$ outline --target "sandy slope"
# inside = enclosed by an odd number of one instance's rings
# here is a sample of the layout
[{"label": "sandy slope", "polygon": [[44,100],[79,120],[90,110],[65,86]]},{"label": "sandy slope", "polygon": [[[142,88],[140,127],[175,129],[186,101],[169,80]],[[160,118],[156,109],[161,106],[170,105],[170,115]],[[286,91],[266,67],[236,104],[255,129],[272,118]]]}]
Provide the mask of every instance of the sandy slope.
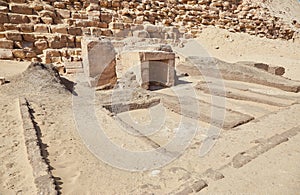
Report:
[{"label": "sandy slope", "polygon": [[[285,67],[286,71],[284,76],[290,78],[294,80],[300,80],[299,76],[300,74],[300,57],[299,53],[300,49],[300,41],[296,42],[281,40],[273,40],[251,36],[247,34],[243,33],[231,33],[225,30],[220,29],[213,27],[203,29],[203,32],[199,34],[198,40],[200,45],[212,56],[216,57],[220,59],[228,62],[247,61],[253,61],[265,63],[275,66],[281,66]],[[220,49],[215,49],[218,47]]]},{"label": "sandy slope", "polygon": [[299,13],[300,7],[300,2],[297,0],[286,1],[276,0],[272,0],[267,3],[266,6],[271,12],[272,13],[277,16],[284,19],[287,23],[292,24],[290,23],[294,20],[298,21],[299,24],[300,20],[300,11]]}]

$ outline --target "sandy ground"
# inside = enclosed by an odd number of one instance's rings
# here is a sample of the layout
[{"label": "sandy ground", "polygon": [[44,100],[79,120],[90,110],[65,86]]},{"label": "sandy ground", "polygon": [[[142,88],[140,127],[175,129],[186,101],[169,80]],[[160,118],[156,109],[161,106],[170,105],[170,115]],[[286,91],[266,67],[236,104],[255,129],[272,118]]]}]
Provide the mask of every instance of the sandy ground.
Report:
[{"label": "sandy ground", "polygon": [[1,63],[0,70],[0,76],[5,77],[6,77],[18,74],[26,70],[26,69],[30,63],[31,62],[20,62],[10,61],[0,60],[0,65]]},{"label": "sandy ground", "polygon": [[27,159],[27,154],[24,141],[22,124],[21,117],[19,110],[18,99],[8,99],[0,95],[1,98],[0,105],[1,112],[0,129],[1,127],[0,136],[0,194],[5,194],[26,193],[31,194],[35,193],[35,187],[33,184],[33,180],[32,169]]},{"label": "sandy ground", "polygon": [[[225,30],[212,27],[203,29],[203,30],[198,39],[199,44],[212,56],[228,62],[247,61],[254,61],[268,64],[274,66],[283,66],[286,70],[285,77],[295,80],[300,80],[300,57],[299,53],[300,47],[300,41],[296,42],[281,40],[273,40],[251,36],[247,34],[243,33],[231,33]],[[218,47],[220,49],[215,49]]]}]

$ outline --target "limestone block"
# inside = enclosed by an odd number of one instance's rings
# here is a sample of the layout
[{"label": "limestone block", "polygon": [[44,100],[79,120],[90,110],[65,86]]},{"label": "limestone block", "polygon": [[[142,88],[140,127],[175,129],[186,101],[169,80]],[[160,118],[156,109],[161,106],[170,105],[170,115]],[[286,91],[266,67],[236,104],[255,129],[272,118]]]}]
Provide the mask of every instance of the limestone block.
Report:
[{"label": "limestone block", "polygon": [[15,13],[24,14],[31,15],[33,13],[33,9],[26,4],[10,4],[10,8],[11,12]]},{"label": "limestone block", "polygon": [[115,8],[121,7],[120,6],[120,1],[116,0],[113,0],[112,3],[112,7]]},{"label": "limestone block", "polygon": [[55,8],[64,9],[65,9],[65,3],[63,2],[54,2],[53,4]]},{"label": "limestone block", "polygon": [[65,19],[67,19],[71,17],[71,12],[69,10],[65,9],[56,9],[56,14],[62,18]]},{"label": "limestone block", "polygon": [[65,25],[61,24],[62,25],[52,25],[51,28],[52,33],[53,33],[68,34],[67,27]]},{"label": "limestone block", "polygon": [[90,3],[90,5],[85,9],[88,11],[96,11],[100,10],[100,7],[98,3]]},{"label": "limestone block", "polygon": [[11,3],[26,3],[26,0],[10,0]]},{"label": "limestone block", "polygon": [[164,33],[158,32],[150,32],[149,34],[150,38],[153,38],[164,39],[165,37]]},{"label": "limestone block", "polygon": [[45,57],[60,57],[61,55],[60,51],[59,51],[55,49],[48,49],[43,51]]},{"label": "limestone block", "polygon": [[112,36],[113,34],[111,30],[109,29],[102,29],[102,35],[105,36]]},{"label": "limestone block", "polygon": [[0,24],[8,23],[9,22],[8,17],[6,13],[1,13],[0,11]]},{"label": "limestone block", "polygon": [[41,11],[40,10],[39,15],[42,17],[48,17],[55,18],[56,16],[57,15],[53,12],[54,10],[53,11],[47,10],[46,9]]},{"label": "limestone block", "polygon": [[52,24],[53,22],[53,18],[49,17],[41,17],[41,21],[46,24]]},{"label": "limestone block", "polygon": [[24,50],[22,49],[15,49],[14,51],[13,49],[13,54],[14,58],[26,59],[25,58],[26,54]]},{"label": "limestone block", "polygon": [[34,30],[35,32],[44,33],[49,33],[48,25],[42,24],[36,24],[38,25],[34,25]]},{"label": "limestone block", "polygon": [[83,38],[81,43],[82,45],[82,51],[83,65],[85,74],[89,77],[89,83],[91,87],[105,86],[109,85],[113,86],[116,82],[116,53],[114,48],[112,44],[109,40],[102,40],[97,38],[89,37]]},{"label": "limestone block", "polygon": [[133,18],[129,16],[121,16],[122,21],[126,23],[133,23]]},{"label": "limestone block", "polygon": [[29,18],[25,15],[15,14],[10,13],[8,16],[9,18],[9,22],[14,24],[27,23],[29,22]]},{"label": "limestone block", "polygon": [[109,23],[109,28],[112,29],[124,29],[124,27],[123,23],[120,23],[113,22]]},{"label": "limestone block", "polygon": [[35,35],[33,34],[26,33],[22,35],[24,36],[23,37],[24,41],[30,42],[34,42],[36,39]]},{"label": "limestone block", "polygon": [[33,25],[31,24],[20,24],[18,25],[21,31],[26,33],[30,33],[33,32]]},{"label": "limestone block", "polygon": [[102,23],[103,22],[110,23],[112,20],[112,15],[109,13],[101,13],[100,18]]},{"label": "limestone block", "polygon": [[10,60],[8,59],[13,59],[13,55],[11,50],[9,49],[0,49],[0,59],[5,59]]},{"label": "limestone block", "polygon": [[148,89],[152,84],[156,85],[169,86],[173,86],[175,83],[175,55],[173,52],[155,51],[149,51],[143,50],[141,51],[125,51],[120,54],[120,69],[118,66],[118,77],[122,78],[121,77],[131,70],[136,75],[136,79],[140,86],[146,89]]},{"label": "limestone block", "polygon": [[102,32],[103,31],[99,28],[93,27],[91,29],[91,35],[98,37],[101,36]]},{"label": "limestone block", "polygon": [[43,40],[38,40],[34,42],[34,45],[37,49],[42,50],[47,49],[48,45],[47,41]]},{"label": "limestone block", "polygon": [[[0,32],[1,32],[5,31],[4,26],[5,25],[0,23]],[[2,35],[3,37],[3,34]]]},{"label": "limestone block", "polygon": [[8,40],[4,38],[3,38],[1,39],[0,40],[0,48],[9,49],[13,49],[13,41],[12,40]]},{"label": "limestone block", "polygon": [[148,32],[144,30],[139,30],[141,31],[134,31],[133,33],[133,37],[144,38],[150,38],[150,36]]},{"label": "limestone block", "polygon": [[104,22],[99,22],[98,25],[99,28],[108,28],[108,24]]},{"label": "limestone block", "polygon": [[35,15],[30,15],[29,17],[28,15],[29,23],[36,24],[40,23],[40,17]]},{"label": "limestone block", "polygon": [[67,37],[67,47],[72,48],[76,47],[75,46],[75,36],[70,35],[68,36]]},{"label": "limestone block", "polygon": [[132,35],[132,34],[131,30],[127,29],[122,30],[118,29],[114,29],[113,31],[112,29],[113,36],[116,37],[131,37]]},{"label": "limestone block", "polygon": [[82,29],[79,27],[70,27],[68,28],[68,32],[70,35],[74,35],[81,36],[82,34]]},{"label": "limestone block", "polygon": [[33,51],[27,51],[26,54],[25,58],[33,58],[37,57],[37,54]]},{"label": "limestone block", "polygon": [[67,43],[67,39],[64,40],[62,39],[58,36],[54,36],[48,39],[48,41],[49,47],[53,49],[59,49],[65,47],[66,47]]},{"label": "limestone block", "polygon": [[22,34],[21,36],[20,32],[16,31],[9,31],[5,32],[5,37],[10,40],[17,41],[22,41]]},{"label": "limestone block", "polygon": [[5,30],[5,31],[14,30],[19,31],[19,26],[18,28],[17,24],[13,24],[7,23],[5,24],[3,24],[3,26]]}]

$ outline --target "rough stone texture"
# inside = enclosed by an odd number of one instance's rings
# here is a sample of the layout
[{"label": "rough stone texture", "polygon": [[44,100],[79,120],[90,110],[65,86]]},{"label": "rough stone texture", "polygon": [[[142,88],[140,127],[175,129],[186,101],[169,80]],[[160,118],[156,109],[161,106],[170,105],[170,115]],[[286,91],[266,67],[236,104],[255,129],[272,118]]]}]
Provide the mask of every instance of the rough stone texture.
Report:
[{"label": "rough stone texture", "polygon": [[251,161],[260,155],[268,151],[278,145],[288,141],[290,137],[292,137],[300,132],[300,127],[298,126],[296,127],[291,129],[282,133],[283,134],[277,134],[267,139],[258,145],[249,149],[249,150],[240,153],[233,157],[231,165],[235,168],[239,168],[243,166]]},{"label": "rough stone texture", "polygon": [[[255,117],[235,111],[228,109],[221,108],[210,104],[210,103],[204,101],[198,100],[196,98],[185,96],[180,96],[180,102],[176,96],[166,95],[160,94],[161,100],[164,106],[174,112],[187,117],[209,123],[217,127],[223,128],[224,130],[228,130],[253,120]],[[219,113],[224,113],[224,118],[219,118],[215,116],[212,116],[210,110],[215,109]],[[198,105],[198,107],[189,107],[189,105]],[[201,113],[199,112],[201,108]]]},{"label": "rough stone texture", "polygon": [[199,192],[203,189],[209,185],[204,180],[200,179],[190,178],[192,179],[188,179],[185,183],[178,187],[173,191],[169,193],[170,195],[173,194],[180,195],[184,195],[193,194]]},{"label": "rough stone texture", "polygon": [[[83,35],[103,36],[119,38],[131,37],[150,38],[165,40],[177,40],[182,37],[187,38],[197,37],[203,26],[213,25],[219,28],[226,29],[231,32],[242,32],[261,37],[266,37],[272,39],[288,39],[298,40],[300,26],[299,21],[296,20],[291,23],[285,23],[281,18],[274,16],[267,6],[267,2],[243,0],[239,1],[233,0],[222,1],[218,0],[200,1],[156,1],[152,0],[139,2],[135,1],[125,2],[105,0],[98,2],[81,0],[74,2],[68,1],[64,2],[48,1],[45,5],[35,2],[19,0],[14,0],[7,2],[2,2],[0,9],[0,31],[14,30],[18,32],[18,40],[14,39],[9,39],[15,41],[20,41],[19,45],[26,44],[28,33],[44,34],[44,40],[49,43],[49,47],[53,49],[70,48],[81,48],[80,40]],[[71,35],[76,36],[66,43],[60,35]],[[282,70],[275,69],[269,70],[278,74],[282,74]],[[59,38],[53,39],[52,33],[57,33]],[[20,60],[32,60],[32,58],[25,57]],[[41,56],[35,56],[41,61]],[[30,49],[35,50],[34,46]],[[37,52],[41,54],[42,50]],[[36,39],[31,42],[38,41]],[[16,47],[22,49],[22,47]]]},{"label": "rough stone texture", "polygon": [[283,67],[278,66],[274,67],[270,67],[268,68],[268,72],[273,74],[281,76],[284,75],[285,71],[285,68]]},{"label": "rough stone texture", "polygon": [[11,50],[7,49],[0,49],[0,59],[13,59],[13,55]]},{"label": "rough stone texture", "polygon": [[40,141],[38,137],[37,138],[37,134],[34,123],[32,120],[32,115],[31,117],[30,109],[28,103],[25,99],[21,98],[23,99],[19,99],[19,104],[20,108],[21,116],[23,123],[24,135],[26,147],[27,149],[28,159],[32,167],[34,180],[38,193],[39,194],[44,194],[55,195],[58,193],[55,189],[54,181],[49,170],[49,168],[45,161],[41,155]]},{"label": "rough stone texture", "polygon": [[33,13],[33,9],[31,8],[26,4],[11,4],[10,7],[11,12],[22,14],[31,15]]},{"label": "rough stone texture", "polygon": [[3,39],[0,39],[0,48],[9,49],[13,49],[13,41],[5,39],[1,38]]},{"label": "rough stone texture", "polygon": [[150,84],[156,84],[164,86],[173,86],[175,83],[175,55],[173,52],[155,51],[127,51],[120,54],[120,62],[122,69],[120,73],[122,75],[129,71],[133,71],[135,73],[137,82],[144,88],[147,89],[149,88]]},{"label": "rough stone texture", "polygon": [[277,88],[282,90],[296,93],[300,91],[300,82],[290,80],[286,78],[271,74],[268,72],[255,68],[244,65],[241,64],[233,67],[233,64],[228,63],[215,58],[211,58],[209,57],[205,58],[189,56],[186,61],[190,64],[185,67],[178,65],[177,68],[186,72],[190,75],[202,75],[219,78],[221,76],[218,74],[222,74],[223,79],[241,81],[246,82],[250,82]]},{"label": "rough stone texture", "polygon": [[82,50],[83,66],[85,74],[90,78],[89,82],[90,86],[95,87],[103,86],[105,85],[109,85],[113,86],[116,82],[117,79],[116,74],[116,53],[114,48],[112,44],[109,40],[103,40],[95,38],[87,37],[82,40]]}]

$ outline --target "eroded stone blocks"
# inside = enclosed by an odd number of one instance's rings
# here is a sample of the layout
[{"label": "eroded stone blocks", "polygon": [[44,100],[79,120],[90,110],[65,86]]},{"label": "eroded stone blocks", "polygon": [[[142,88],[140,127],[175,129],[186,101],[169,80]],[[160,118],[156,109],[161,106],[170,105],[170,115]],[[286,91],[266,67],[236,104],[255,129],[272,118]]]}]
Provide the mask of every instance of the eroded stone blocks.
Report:
[{"label": "eroded stone blocks", "polygon": [[82,45],[82,53],[84,73],[86,74],[89,79],[89,83],[91,87],[113,86],[116,82],[117,78],[116,73],[116,53],[114,48],[112,44],[109,40],[103,40],[96,38],[88,37],[83,38],[81,43]]}]

